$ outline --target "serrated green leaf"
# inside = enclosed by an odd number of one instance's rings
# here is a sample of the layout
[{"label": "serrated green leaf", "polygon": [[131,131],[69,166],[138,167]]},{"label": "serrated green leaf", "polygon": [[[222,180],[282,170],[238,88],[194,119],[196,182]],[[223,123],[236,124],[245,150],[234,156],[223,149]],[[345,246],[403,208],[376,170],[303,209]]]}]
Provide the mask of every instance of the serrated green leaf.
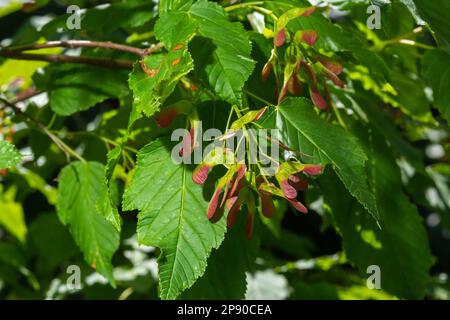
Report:
[{"label": "serrated green leaf", "polygon": [[281,141],[289,147],[293,149],[307,154],[305,162],[319,162],[323,164],[330,163],[348,190],[370,213],[375,219],[379,218],[375,197],[369,188],[365,168],[365,164],[367,157],[357,139],[347,132],[335,126],[320,118],[315,112],[312,105],[308,100],[300,98],[288,98],[278,107],[277,122],[277,126],[280,130],[281,137]]},{"label": "serrated green leaf", "polygon": [[234,22],[230,22],[223,8],[216,4],[205,0],[200,0],[193,5],[189,10],[189,15],[193,17],[197,20],[199,27],[199,34],[204,37],[211,39],[216,48],[214,50],[212,54],[212,62],[206,66],[206,70],[210,84],[216,93],[223,99],[233,104],[242,105],[242,90],[245,83],[253,70],[255,62],[251,58],[251,46],[248,35],[240,23]]},{"label": "serrated green leaf", "polygon": [[430,25],[434,32],[436,32],[439,42],[444,45],[448,48],[450,48],[450,2],[447,0],[413,0],[421,17]]},{"label": "serrated green leaf", "polygon": [[160,106],[164,101],[173,91],[176,85],[181,78],[190,72],[193,68],[192,58],[186,48],[177,50],[173,50],[163,54],[157,54],[146,57],[143,61],[145,73],[140,63],[136,63],[132,72],[130,73],[128,82],[133,94],[134,101],[133,102],[137,112],[142,113],[148,116],[151,116],[158,111]]},{"label": "serrated green leaf", "polygon": [[245,233],[245,214],[240,214],[237,223],[228,231],[222,244],[219,249],[213,251],[208,261],[208,265],[205,273],[194,285],[182,295],[182,299],[196,299],[239,300],[244,299],[247,288],[246,272],[250,270],[257,256],[259,249],[259,236],[254,232],[251,239],[247,239]]},{"label": "serrated green leaf", "polygon": [[21,162],[22,157],[20,153],[13,144],[10,143],[6,141],[2,140],[1,142],[0,140],[0,169],[4,169],[11,168],[17,165]]},{"label": "serrated green leaf", "polygon": [[115,286],[112,270],[111,259],[113,255],[118,248],[120,235],[111,222],[106,219],[103,204],[104,198],[103,196],[105,187],[104,182],[104,167],[101,163],[91,162],[83,163],[79,162],[75,162],[63,168],[59,177],[57,208],[59,218],[64,225],[68,225],[75,241],[83,253],[86,261],[101,274],[106,277],[113,286]]},{"label": "serrated green leaf", "polygon": [[122,220],[119,213],[115,203],[114,203],[111,192],[111,186],[114,170],[119,160],[123,148],[119,145],[108,152],[107,157],[107,162],[105,168],[105,180],[104,178],[105,188],[103,198],[104,198],[101,202],[104,214],[104,217],[114,225],[116,229],[120,232],[122,224]]},{"label": "serrated green leaf", "polygon": [[177,165],[172,161],[170,146],[166,140],[157,140],[147,145],[138,153],[136,170],[132,180],[123,197],[123,210],[130,210],[139,209],[137,232],[139,242],[146,245],[159,247],[162,251],[159,261],[160,288],[159,292],[161,299],[174,299],[184,290],[189,287],[204,273],[206,266],[206,261],[213,248],[218,248],[223,240],[226,227],[223,220],[214,225],[208,221],[206,214],[208,203],[204,198],[202,191],[202,187],[193,183],[190,172],[185,165]]},{"label": "serrated green leaf", "polygon": [[191,6],[194,1],[192,0],[160,0],[158,3],[158,9],[160,14],[165,12],[174,10],[187,9]]},{"label": "serrated green leaf", "polygon": [[371,162],[371,169],[370,180],[373,184],[380,213],[379,227],[352,198],[336,190],[342,188],[338,180],[330,175],[319,184],[324,191],[325,199],[344,241],[344,249],[349,260],[356,264],[362,274],[368,276],[367,271],[368,266],[375,265],[380,266],[381,288],[402,298],[411,299],[419,299],[423,297],[429,281],[428,273],[432,263],[432,258],[423,222],[416,207],[410,202],[402,190],[402,184],[399,169],[386,144],[378,134],[369,137],[366,131],[359,136],[365,136],[367,140],[365,146]]},{"label": "serrated green leaf", "polygon": [[433,90],[434,105],[438,107],[444,117],[450,122],[450,92],[449,88],[450,80],[450,54],[444,51],[438,51],[436,50],[427,52],[423,57],[422,64],[423,69],[422,72],[427,81],[431,86]]},{"label": "serrated green leaf", "polygon": [[184,46],[189,39],[193,37],[197,30],[197,25],[196,21],[189,16],[188,12],[180,11],[171,11],[173,12],[162,13],[159,18],[155,25],[154,31],[156,38],[163,42],[165,46],[168,50],[172,50],[174,46],[179,45]]}]

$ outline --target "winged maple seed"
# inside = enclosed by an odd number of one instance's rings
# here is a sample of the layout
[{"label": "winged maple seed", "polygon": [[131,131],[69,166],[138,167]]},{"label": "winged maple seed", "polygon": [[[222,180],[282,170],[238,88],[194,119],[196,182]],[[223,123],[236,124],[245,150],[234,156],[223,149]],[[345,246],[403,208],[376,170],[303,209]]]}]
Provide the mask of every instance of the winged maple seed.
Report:
[{"label": "winged maple seed", "polygon": [[[207,218],[212,222],[218,222],[226,212],[226,221],[229,228],[233,227],[236,221],[241,208],[245,205],[247,212],[246,229],[247,237],[250,238],[253,229],[253,225],[256,208],[254,195],[256,193],[259,199],[262,215],[267,218],[272,218],[276,213],[276,208],[272,197],[275,196],[283,198],[289,202],[296,210],[303,213],[307,213],[308,209],[297,199],[299,190],[302,192],[307,190],[308,184],[307,175],[317,175],[322,173],[322,166],[303,164],[296,162],[284,162],[279,166],[275,175],[275,179],[278,183],[278,187],[266,177],[259,175],[256,179],[252,179],[253,172],[248,172],[246,164],[242,163],[236,163],[228,166],[227,171],[218,181],[207,210]],[[197,166],[192,175],[192,180],[197,184],[204,184],[208,178],[210,172],[216,165],[224,164],[223,157],[227,151],[218,147],[207,155],[202,163]]]},{"label": "winged maple seed", "polygon": [[[308,17],[314,13],[316,9],[314,6],[309,8],[295,8],[290,10],[280,17],[274,27],[274,47],[271,56],[263,68],[261,73],[263,81],[267,81],[272,71],[278,72],[275,66],[277,58],[277,49],[289,43],[285,53],[285,62],[279,64],[284,67],[284,78],[276,74],[278,97],[278,104],[282,101],[288,93],[293,96],[300,96],[302,93],[302,81],[309,86],[309,94],[311,99],[316,107],[323,111],[332,108],[332,103],[326,81],[319,81],[318,76],[324,79],[331,80],[335,86],[342,88],[346,85],[338,76],[342,73],[343,69],[341,64],[325,56],[318,52],[313,48],[319,38],[319,33],[315,30],[299,30],[292,36],[286,27],[289,21],[298,17]],[[284,79],[283,84],[279,90],[278,79]],[[306,73],[304,78],[300,75],[302,70]],[[303,44],[307,44],[306,49]]]}]

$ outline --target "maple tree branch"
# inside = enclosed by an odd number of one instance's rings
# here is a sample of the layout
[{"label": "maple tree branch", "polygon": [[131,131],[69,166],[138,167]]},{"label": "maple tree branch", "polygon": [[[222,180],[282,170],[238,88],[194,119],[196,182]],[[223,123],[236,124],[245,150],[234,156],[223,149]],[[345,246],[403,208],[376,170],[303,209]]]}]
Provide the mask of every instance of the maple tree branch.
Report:
[{"label": "maple tree branch", "polygon": [[115,43],[109,41],[103,42],[98,41],[80,40],[68,40],[64,41],[51,41],[44,43],[33,44],[13,47],[6,48],[7,51],[24,51],[58,47],[75,48],[87,47],[109,49],[119,51],[128,52],[141,57],[146,55],[146,49],[142,49],[126,45]]},{"label": "maple tree branch", "polygon": [[110,68],[132,69],[133,62],[128,60],[107,58],[103,58],[80,56],[72,56],[56,54],[34,54],[24,53],[20,51],[10,51],[5,49],[0,51],[0,56],[11,59],[19,60],[42,61],[60,63],[68,63],[83,64],[92,65]]},{"label": "maple tree branch", "polygon": [[58,47],[75,48],[86,47],[108,49],[131,53],[141,58],[145,57],[156,51],[160,50],[163,46],[163,44],[159,43],[149,48],[143,49],[126,45],[114,43],[109,41],[103,42],[98,41],[76,40],[69,40],[65,41],[51,41],[44,43],[27,45],[12,47],[8,47],[0,49],[0,56],[11,59],[19,60],[42,61],[58,63],[68,63],[85,64],[99,66],[108,68],[133,69],[133,61],[121,59],[106,58],[79,56],[72,56],[61,54],[47,54],[25,53],[22,51],[35,50]]}]

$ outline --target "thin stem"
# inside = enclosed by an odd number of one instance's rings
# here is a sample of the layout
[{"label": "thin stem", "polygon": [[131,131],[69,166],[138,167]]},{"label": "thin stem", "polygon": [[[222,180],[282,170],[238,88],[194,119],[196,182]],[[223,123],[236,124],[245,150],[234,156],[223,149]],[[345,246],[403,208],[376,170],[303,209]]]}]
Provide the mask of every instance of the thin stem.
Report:
[{"label": "thin stem", "polygon": [[66,132],[56,131],[52,131],[55,133],[59,133],[64,134],[70,137],[70,136],[83,135],[95,137],[105,142],[115,146],[120,146],[127,150],[132,152],[134,153],[138,153],[138,150],[129,146],[126,146],[120,143],[114,141],[106,137],[101,135],[94,132],[76,131]]},{"label": "thin stem", "polygon": [[0,49],[0,56],[11,59],[18,60],[43,61],[59,63],[69,63],[93,65],[109,68],[132,69],[133,67],[133,61],[121,59],[103,58],[80,56],[72,56],[61,54],[45,54],[25,53],[22,51],[37,50],[48,48],[61,47],[73,48],[86,47],[108,49],[131,53],[141,58],[143,58],[160,49],[163,48],[163,44],[159,43],[147,49],[143,49],[126,45],[114,43],[109,41],[105,42],[81,40],[69,40],[65,41],[54,41],[38,44],[33,44]]},{"label": "thin stem", "polygon": [[58,63],[66,63],[83,64],[92,65],[109,68],[132,69],[133,65],[133,62],[128,60],[107,58],[101,58],[81,56],[73,56],[54,54],[31,54],[23,53],[19,51],[0,50],[0,56],[11,59],[16,60],[42,61]]},{"label": "thin stem", "polygon": [[71,48],[89,47],[94,48],[99,48],[108,49],[125,52],[131,53],[140,57],[146,56],[147,49],[142,49],[126,45],[115,43],[109,41],[105,42],[96,41],[80,40],[68,40],[66,41],[51,41],[44,43],[33,44],[13,47],[6,48],[5,50],[10,51],[21,51],[36,50],[48,48],[62,47]]},{"label": "thin stem", "polygon": [[428,50],[432,50],[436,48],[435,47],[424,44],[417,42],[414,40],[408,39],[409,37],[417,35],[421,33],[426,30],[422,27],[417,27],[419,28],[416,28],[412,31],[394,38],[390,39],[391,40],[382,41],[377,45],[371,48],[374,50],[378,52],[380,52],[386,47],[390,45],[407,45],[416,47]]},{"label": "thin stem", "polygon": [[333,110],[339,123],[343,128],[347,129],[347,127],[341,116],[339,111],[337,107],[332,107]]},{"label": "thin stem", "polygon": [[[55,144],[66,156],[69,160],[71,156],[75,158],[84,163],[87,161],[80,155],[70,147],[66,144],[58,137],[51,132],[46,126],[31,117],[14,104],[5,99],[0,97],[0,102],[2,102],[4,106],[10,107],[14,112],[17,115],[23,118],[30,126],[34,127],[49,137]],[[4,108],[1,105],[0,108]]]},{"label": "thin stem", "polygon": [[228,118],[226,126],[226,132],[228,132],[229,127],[231,123],[232,116],[234,112],[234,108],[230,108],[230,112]]},{"label": "thin stem", "polygon": [[264,3],[264,1],[253,1],[255,2],[251,2],[241,3],[229,6],[224,8],[225,11],[228,12],[251,6],[256,6],[263,5]]},{"label": "thin stem", "polygon": [[236,10],[244,8],[249,8],[271,17],[274,21],[278,21],[278,18],[272,11],[262,7],[259,7],[264,4],[264,1],[254,1],[256,2],[251,2],[241,3],[229,6],[224,8],[226,12],[230,12]]},{"label": "thin stem", "polygon": [[257,100],[260,100],[258,101],[262,102],[268,106],[276,107],[277,106],[260,97],[255,94],[254,94],[250,92],[245,89],[243,89],[243,92]]}]

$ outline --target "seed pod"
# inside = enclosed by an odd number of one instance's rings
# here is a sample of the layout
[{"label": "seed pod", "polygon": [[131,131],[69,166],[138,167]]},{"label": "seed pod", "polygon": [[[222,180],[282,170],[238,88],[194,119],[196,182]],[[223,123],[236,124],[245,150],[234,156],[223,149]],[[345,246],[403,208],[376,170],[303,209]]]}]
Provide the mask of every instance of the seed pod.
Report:
[{"label": "seed pod", "polygon": [[317,89],[318,88],[314,88],[310,87],[310,95],[313,102],[315,106],[319,108],[321,110],[326,110],[327,104],[325,100]]},{"label": "seed pod", "polygon": [[176,107],[171,107],[158,112],[155,116],[155,120],[158,126],[158,127],[163,128],[170,126],[170,125],[178,114]]},{"label": "seed pod", "polygon": [[300,96],[301,94],[302,88],[301,83],[298,78],[296,74],[293,74],[291,78],[289,80],[287,85],[287,89],[290,94],[296,96]]},{"label": "seed pod", "polygon": [[322,173],[322,171],[323,167],[320,165],[306,165],[304,169],[303,168],[303,172],[308,174],[311,175],[317,175]]},{"label": "seed pod", "polygon": [[305,178],[298,175],[291,175],[289,178],[289,183],[295,190],[300,191],[304,191],[307,189],[308,185],[308,180]]},{"label": "seed pod", "polygon": [[271,72],[273,69],[273,65],[271,61],[268,61],[264,66],[262,70],[261,76],[262,74],[262,79],[264,82],[268,80],[269,77]]},{"label": "seed pod", "polygon": [[209,220],[212,220],[214,217],[218,212],[218,203],[220,195],[222,191],[222,189],[221,187],[217,187],[215,191],[211,200],[210,200],[207,212],[207,216]]},{"label": "seed pod", "polygon": [[294,207],[296,210],[302,213],[306,213],[305,214],[309,211],[308,210],[300,201],[293,199],[287,199]]},{"label": "seed pod", "polygon": [[308,31],[304,31],[302,35],[302,41],[306,43],[311,46],[312,46],[317,42],[318,36],[317,32],[313,30],[306,30]]},{"label": "seed pod", "polygon": [[280,46],[284,45],[286,38],[285,28],[281,28],[277,33],[274,40],[276,42],[274,43],[276,47],[282,47]]},{"label": "seed pod", "polygon": [[197,166],[193,173],[192,178],[193,181],[197,184],[204,184],[204,183],[208,177],[209,171],[211,168],[212,167],[205,164],[199,164],[201,165]]},{"label": "seed pod", "polygon": [[295,188],[290,185],[288,179],[287,179],[280,182],[280,187],[283,192],[284,196],[289,199],[295,199],[297,196],[297,192]]},{"label": "seed pod", "polygon": [[236,222],[237,218],[237,215],[239,211],[241,206],[241,202],[238,200],[238,196],[235,196],[229,199],[228,198],[226,205],[228,209],[227,222],[227,227],[230,228],[234,226]]},{"label": "seed pod", "polygon": [[259,194],[261,201],[262,212],[264,216],[268,218],[272,218],[274,215],[276,211],[273,201],[270,194],[263,191],[260,191]]}]

